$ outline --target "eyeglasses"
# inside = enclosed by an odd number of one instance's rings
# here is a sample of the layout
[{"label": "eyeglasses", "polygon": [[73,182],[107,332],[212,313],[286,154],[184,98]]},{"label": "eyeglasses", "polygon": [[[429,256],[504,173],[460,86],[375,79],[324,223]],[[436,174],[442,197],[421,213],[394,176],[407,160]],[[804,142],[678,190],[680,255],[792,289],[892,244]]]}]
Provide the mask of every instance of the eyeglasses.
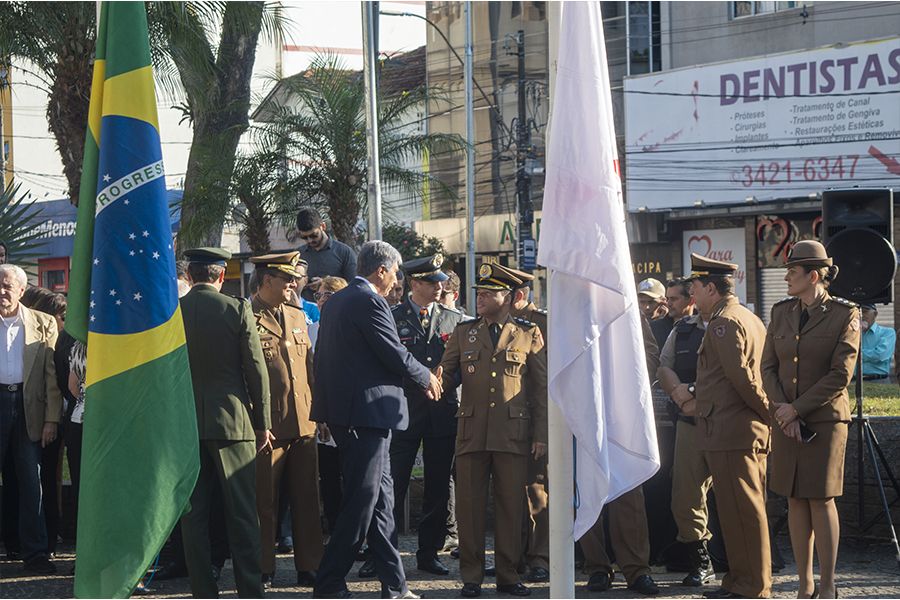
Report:
[{"label": "eyeglasses", "polygon": [[318,301],[318,300],[322,300],[331,296],[336,292],[333,291],[325,291],[321,292],[317,292],[314,294],[314,298]]}]

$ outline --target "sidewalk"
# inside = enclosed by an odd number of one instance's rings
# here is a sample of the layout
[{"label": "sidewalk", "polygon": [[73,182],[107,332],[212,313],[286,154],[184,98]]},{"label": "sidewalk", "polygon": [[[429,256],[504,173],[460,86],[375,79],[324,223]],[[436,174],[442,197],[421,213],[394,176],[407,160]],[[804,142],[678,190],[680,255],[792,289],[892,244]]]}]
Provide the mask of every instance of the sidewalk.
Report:
[{"label": "sidewalk", "polygon": [[[838,567],[838,585],[841,598],[900,598],[900,571],[889,543],[846,540],[842,543]],[[0,598],[70,598],[73,592],[73,577],[64,575],[72,570],[74,558],[71,547],[65,547],[56,562],[60,575],[40,578],[21,577],[21,563],[0,562]],[[401,547],[410,587],[415,592],[430,598],[456,598],[461,584],[458,577],[458,562],[443,554],[441,559],[452,570],[449,576],[441,578],[422,574],[415,569],[415,535],[401,536]],[[274,588],[266,595],[270,597],[311,597],[311,589],[293,587],[295,580],[292,561],[288,556],[279,556]],[[776,575],[773,590],[773,598],[796,598],[796,577],[787,537],[780,537],[779,542],[788,565]],[[654,569],[653,577],[661,587],[660,598],[699,598],[703,590],[678,586],[683,575]],[[578,573],[576,581],[576,598],[632,598],[618,573],[611,590],[603,594],[589,594],[584,587],[587,577]],[[151,598],[190,598],[188,579],[178,579],[151,583],[156,592]],[[348,580],[349,588],[360,598],[380,598],[380,585],[372,580],[359,580],[355,574],[361,563],[357,563]],[[220,582],[224,597],[234,597],[231,563],[226,563]],[[549,594],[549,585],[531,585],[533,592],[532,598],[546,598]],[[497,597],[493,579],[486,579],[483,589],[483,598]],[[488,543],[488,561],[492,560],[492,544]]]}]

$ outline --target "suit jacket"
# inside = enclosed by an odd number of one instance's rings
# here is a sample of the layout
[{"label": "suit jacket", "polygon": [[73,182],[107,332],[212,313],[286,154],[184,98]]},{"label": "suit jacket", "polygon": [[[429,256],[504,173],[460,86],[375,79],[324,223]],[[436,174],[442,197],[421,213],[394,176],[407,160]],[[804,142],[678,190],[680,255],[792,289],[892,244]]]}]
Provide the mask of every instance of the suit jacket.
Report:
[{"label": "suit jacket", "polygon": [[[422,327],[420,318],[408,298],[392,309],[392,314],[402,343],[419,362],[430,369],[439,365],[444,352],[446,343],[455,328],[464,318],[460,312],[443,306],[435,301],[427,332]],[[410,423],[407,430],[410,434],[432,437],[452,436],[456,434],[456,412],[458,408],[458,395],[455,387],[446,389],[440,400],[436,402],[427,398],[423,389],[409,380],[404,380],[404,391],[407,397]]]},{"label": "suit jacket", "polygon": [[40,441],[44,424],[49,422],[56,423],[60,421],[62,410],[62,395],[57,383],[54,361],[54,350],[58,335],[56,322],[53,317],[40,312],[31,310],[20,304],[19,309],[22,318],[25,340],[23,359],[23,391],[24,409],[27,433],[30,440],[34,442]]},{"label": "suit jacket", "polygon": [[251,303],[257,322],[257,327],[270,381],[271,401],[272,432],[279,441],[314,435],[316,431],[315,424],[309,418],[312,396],[310,384],[313,364],[313,354],[304,311],[290,304],[283,304],[281,308],[284,328],[271,309],[256,296]]},{"label": "suit jacket", "polygon": [[462,383],[463,389],[458,416],[457,455],[475,452],[509,452],[521,455],[529,455],[532,442],[547,443],[547,357],[542,334],[536,324],[510,316],[503,325],[496,347],[492,343],[487,323],[482,319],[460,323],[448,342],[441,364],[443,368],[443,384],[446,389]]},{"label": "suit jacket", "polygon": [[430,373],[400,342],[395,323],[385,299],[373,291],[367,282],[355,278],[349,285],[332,296],[322,310],[314,362],[314,392],[311,416],[314,421],[347,427],[364,427],[405,430],[409,423],[407,401],[402,387],[404,376],[424,390],[430,381]]},{"label": "suit jacket", "polygon": [[758,317],[740,304],[736,296],[727,296],[715,306],[698,353],[697,380],[696,385],[697,407],[696,411],[699,430],[699,446],[701,450],[719,451],[726,450],[768,450],[770,440],[768,402],[762,385],[761,362],[766,333],[765,327]]},{"label": "suit jacket", "polygon": [[210,284],[197,284],[180,300],[184,323],[199,430],[200,440],[255,440],[255,430],[270,429],[270,401],[269,380],[254,317],[249,302],[221,293]]},{"label": "suit jacket", "polygon": [[809,307],[809,319],[801,330],[799,326],[802,307],[799,299],[791,298],[778,303],[772,308],[772,318],[768,328],[762,363],[762,373],[765,390],[770,402],[791,403],[801,418],[808,423],[850,421],[850,406],[847,388],[855,369],[860,340],[859,310],[854,304],[842,299],[833,298],[826,294],[822,301]]}]

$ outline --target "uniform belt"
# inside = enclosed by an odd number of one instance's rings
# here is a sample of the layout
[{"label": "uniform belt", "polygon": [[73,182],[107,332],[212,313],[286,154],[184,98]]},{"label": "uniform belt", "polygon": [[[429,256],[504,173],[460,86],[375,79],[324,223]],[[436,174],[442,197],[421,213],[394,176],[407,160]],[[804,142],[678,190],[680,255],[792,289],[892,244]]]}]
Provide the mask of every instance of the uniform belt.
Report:
[{"label": "uniform belt", "polygon": [[16,384],[0,384],[1,387],[2,385],[2,389],[4,389],[9,392],[15,392],[21,389],[23,384],[19,383]]},{"label": "uniform belt", "polygon": [[677,416],[677,420],[687,423],[691,425],[696,425],[696,421],[694,417],[684,415],[679,413]]}]

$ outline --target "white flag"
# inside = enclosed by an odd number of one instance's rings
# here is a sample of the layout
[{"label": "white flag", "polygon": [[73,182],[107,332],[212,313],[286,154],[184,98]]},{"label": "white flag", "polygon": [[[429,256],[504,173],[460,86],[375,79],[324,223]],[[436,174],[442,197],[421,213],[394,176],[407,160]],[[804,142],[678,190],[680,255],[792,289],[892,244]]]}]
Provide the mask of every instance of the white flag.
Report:
[{"label": "white flag", "polygon": [[551,270],[550,285],[548,384],[550,399],[559,405],[576,440],[576,489],[578,508],[573,536],[578,539],[595,523],[604,504],[643,483],[660,467],[637,297],[632,271],[621,191],[600,2],[565,2],[563,6],[556,83],[554,90],[538,262]]}]

